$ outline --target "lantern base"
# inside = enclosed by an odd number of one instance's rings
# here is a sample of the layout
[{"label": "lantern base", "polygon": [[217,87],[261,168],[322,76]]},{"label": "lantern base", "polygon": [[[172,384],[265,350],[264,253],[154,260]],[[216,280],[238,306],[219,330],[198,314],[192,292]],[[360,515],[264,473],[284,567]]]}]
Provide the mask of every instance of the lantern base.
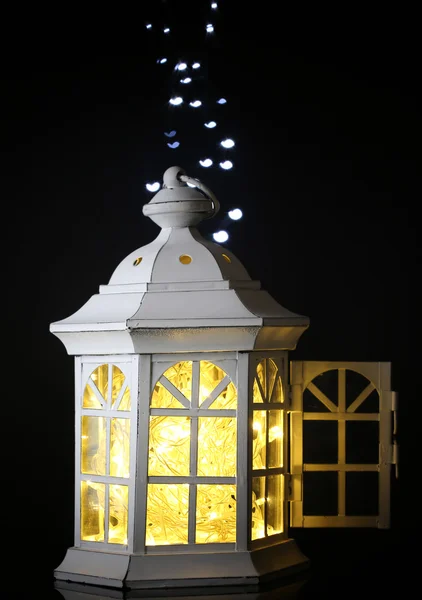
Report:
[{"label": "lantern base", "polygon": [[255,586],[295,574],[309,567],[309,559],[301,552],[294,539],[288,539],[276,545],[253,551],[240,551],[196,554],[192,553],[131,555],[117,554],[77,548],[69,548],[63,561],[54,573],[55,579],[98,586],[127,589],[158,589],[242,586]]}]

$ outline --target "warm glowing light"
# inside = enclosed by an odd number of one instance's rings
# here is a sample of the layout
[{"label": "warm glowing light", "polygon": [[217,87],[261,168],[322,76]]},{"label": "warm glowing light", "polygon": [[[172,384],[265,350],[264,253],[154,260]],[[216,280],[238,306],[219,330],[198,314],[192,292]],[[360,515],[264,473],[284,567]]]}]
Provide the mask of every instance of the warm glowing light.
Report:
[{"label": "warm glowing light", "polygon": [[178,63],[175,68],[180,71],[186,70],[188,66],[186,63],[182,62],[180,63]]},{"label": "warm glowing light", "polygon": [[222,243],[227,241],[229,237],[228,233],[226,231],[222,230],[221,231],[215,232],[213,235],[214,240],[219,243]]},{"label": "warm glowing light", "polygon": [[146,189],[151,192],[157,192],[160,188],[160,184],[159,182],[155,182],[153,183],[147,183],[146,185]]},{"label": "warm glowing light", "polygon": [[202,102],[198,100],[194,100],[196,101],[193,101],[189,103],[192,107],[196,108],[202,105]]},{"label": "warm glowing light", "polygon": [[167,62],[167,58],[160,58],[162,59],[158,59],[157,62],[157,63],[162,64],[166,63]]},{"label": "warm glowing light", "polygon": [[192,68],[195,69],[201,68],[200,67],[200,63],[198,62],[196,62],[192,64]]},{"label": "warm glowing light", "polygon": [[253,424],[253,430],[259,432],[263,431],[262,430],[262,426],[260,422],[255,421]]},{"label": "warm glowing light", "polygon": [[227,103],[227,100],[225,98],[221,98],[216,102],[219,104],[223,104]]},{"label": "warm glowing light", "polygon": [[206,26],[206,30],[208,33],[212,33],[214,30],[214,28],[212,24],[207,24]]},{"label": "warm glowing light", "polygon": [[183,98],[179,97],[172,97],[169,102],[173,105],[175,106],[179,105],[183,103]]},{"label": "warm glowing light", "polygon": [[189,77],[186,78],[181,80],[180,79],[180,83],[185,84],[187,84],[191,82],[193,80]]},{"label": "warm glowing light", "polygon": [[170,28],[166,27],[168,28],[164,28],[163,31],[163,32],[167,34],[168,33],[170,32]]},{"label": "warm glowing light", "polygon": [[235,146],[235,142],[231,139],[227,138],[227,139],[221,141],[220,144],[225,148],[231,148]]},{"label": "warm glowing light", "polygon": [[175,149],[179,147],[180,145],[181,144],[177,141],[176,141],[172,143],[167,143],[167,146],[172,149]]},{"label": "warm glowing light", "polygon": [[241,210],[237,208],[228,212],[228,215],[230,219],[234,220],[238,220],[242,218],[243,214]]},{"label": "warm glowing light", "polygon": [[202,167],[208,167],[212,166],[213,162],[211,159],[207,158],[208,159],[200,160],[199,162]]},{"label": "warm glowing light", "polygon": [[165,136],[170,138],[175,136],[177,131],[173,130],[169,132],[164,132],[164,134]]},{"label": "warm glowing light", "polygon": [[212,128],[216,127],[217,123],[214,121],[209,121],[209,122],[204,124],[204,126],[208,128]]},{"label": "warm glowing light", "polygon": [[232,168],[233,167],[233,163],[231,161],[227,160],[223,162],[220,162],[220,167],[224,169],[224,170],[228,170]]}]

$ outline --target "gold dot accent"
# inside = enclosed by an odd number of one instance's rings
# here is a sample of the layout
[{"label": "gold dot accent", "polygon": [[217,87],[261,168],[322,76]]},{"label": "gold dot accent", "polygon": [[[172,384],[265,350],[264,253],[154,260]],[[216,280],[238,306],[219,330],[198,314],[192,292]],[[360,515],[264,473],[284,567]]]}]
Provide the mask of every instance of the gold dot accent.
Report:
[{"label": "gold dot accent", "polygon": [[143,258],[142,257],[138,257],[138,259],[137,257],[133,263],[133,266],[138,266],[141,262]]},{"label": "gold dot accent", "polygon": [[191,263],[192,261],[192,257],[188,255],[184,254],[179,256],[179,260],[181,263],[186,265]]},{"label": "gold dot accent", "polygon": [[222,256],[226,262],[231,263],[231,260],[229,256],[225,254],[222,254]]}]

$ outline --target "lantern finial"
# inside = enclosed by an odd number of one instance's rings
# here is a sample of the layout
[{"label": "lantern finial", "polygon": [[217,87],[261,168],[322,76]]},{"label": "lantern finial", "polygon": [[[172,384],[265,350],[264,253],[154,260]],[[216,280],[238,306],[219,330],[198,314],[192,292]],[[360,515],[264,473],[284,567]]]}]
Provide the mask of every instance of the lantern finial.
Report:
[{"label": "lantern finial", "polygon": [[185,171],[181,167],[173,166],[166,170],[163,177],[163,187],[149,202],[143,206],[143,214],[149,217],[162,228],[178,228],[195,226],[201,221],[212,217],[218,212],[220,204],[214,195],[202,182],[195,178],[187,176]]}]

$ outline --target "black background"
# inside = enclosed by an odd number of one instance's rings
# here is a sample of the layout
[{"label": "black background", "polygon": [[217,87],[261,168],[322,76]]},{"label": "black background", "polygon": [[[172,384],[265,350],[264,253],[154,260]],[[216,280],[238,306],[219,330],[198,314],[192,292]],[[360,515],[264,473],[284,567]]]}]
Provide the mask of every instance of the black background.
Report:
[{"label": "black background", "polygon": [[[4,162],[2,215],[4,320],[3,355],[7,357],[3,388],[4,422],[3,532],[6,551],[5,585],[15,590],[50,595],[52,572],[73,542],[73,360],[49,330],[49,324],[72,314],[107,282],[116,266],[129,252],[155,239],[159,228],[141,214],[142,205],[151,199],[144,183],[159,180],[168,166],[180,165],[211,188],[222,203],[221,213],[199,227],[205,236],[227,224],[231,237],[227,244],[254,277],[285,307],[312,320],[291,359],[385,361],[392,362],[392,389],[399,391],[400,478],[393,482],[391,531],[301,531],[293,533],[314,564],[313,578],[304,590],[332,592],[395,586],[405,591],[417,552],[408,546],[420,529],[416,491],[420,408],[417,364],[419,321],[417,291],[420,277],[419,206],[421,195],[421,141],[420,46],[415,14],[404,9],[327,9],[300,7],[295,16],[268,2],[249,9],[237,2],[220,2],[214,37],[204,35],[210,12],[207,3],[178,1],[143,4],[132,13],[111,15],[107,25],[86,26],[87,15],[33,10],[23,18],[7,13],[3,55],[1,120]],[[169,110],[168,99],[178,88],[170,66],[182,60],[202,60],[205,78],[193,89],[207,101],[199,118],[186,108]],[[233,171],[200,168],[198,159],[219,154],[214,140],[199,125],[215,115],[220,133],[236,140]],[[173,127],[180,133],[181,148],[168,150],[163,132]],[[224,214],[235,206],[245,211],[243,220],[229,224]],[[216,108],[212,98],[226,96],[228,105]],[[171,36],[162,35],[161,24],[171,26]],[[155,64],[160,55],[169,57],[168,65]],[[155,30],[144,29],[150,19]]]}]

